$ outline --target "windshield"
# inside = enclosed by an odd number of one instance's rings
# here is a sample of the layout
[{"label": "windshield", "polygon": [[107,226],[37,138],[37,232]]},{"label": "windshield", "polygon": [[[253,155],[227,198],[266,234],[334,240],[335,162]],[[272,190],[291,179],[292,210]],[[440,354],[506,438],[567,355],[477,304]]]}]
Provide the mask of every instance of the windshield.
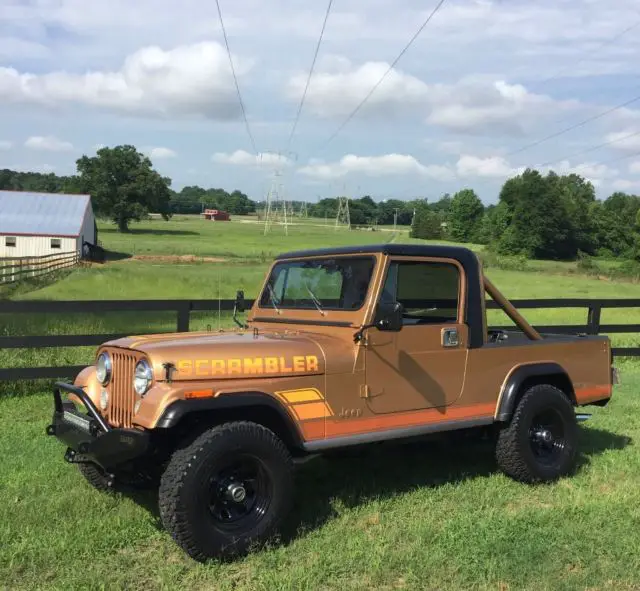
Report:
[{"label": "windshield", "polygon": [[267,308],[334,310],[356,310],[362,307],[367,294],[375,262],[375,258],[368,256],[348,257],[327,258],[299,261],[285,261],[277,263],[273,268],[260,299],[260,307]]}]

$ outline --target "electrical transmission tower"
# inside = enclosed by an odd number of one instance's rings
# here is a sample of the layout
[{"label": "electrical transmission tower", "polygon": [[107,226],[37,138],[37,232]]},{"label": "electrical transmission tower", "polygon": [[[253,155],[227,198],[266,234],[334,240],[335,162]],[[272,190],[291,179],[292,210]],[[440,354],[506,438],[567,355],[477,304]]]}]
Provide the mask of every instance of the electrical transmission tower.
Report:
[{"label": "electrical transmission tower", "polygon": [[334,230],[336,230],[341,226],[346,226],[350,231],[351,227],[349,208],[349,197],[338,197],[338,211],[336,217],[335,227]]},{"label": "electrical transmission tower", "polygon": [[283,175],[281,168],[286,165],[296,157],[293,153],[288,153],[286,156],[279,152],[264,152],[260,157],[261,163],[266,160],[274,165],[272,180],[267,196],[265,211],[264,236],[270,231],[273,224],[279,224],[284,226],[285,235],[288,235],[288,228],[292,215],[292,209],[286,198],[284,190],[284,184],[280,179]]},{"label": "electrical transmission tower", "polygon": [[308,216],[307,204],[306,201],[303,201],[300,208],[299,216],[302,218],[307,218]]}]

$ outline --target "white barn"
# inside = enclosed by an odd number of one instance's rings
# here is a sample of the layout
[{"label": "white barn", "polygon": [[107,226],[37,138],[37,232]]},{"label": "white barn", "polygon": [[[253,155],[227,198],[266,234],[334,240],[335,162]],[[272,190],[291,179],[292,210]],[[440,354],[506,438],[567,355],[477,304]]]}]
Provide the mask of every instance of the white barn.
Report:
[{"label": "white barn", "polygon": [[97,245],[97,229],[89,195],[78,195],[28,192],[24,191],[0,191],[0,258],[11,257],[30,257],[77,252],[82,255],[84,242]]}]

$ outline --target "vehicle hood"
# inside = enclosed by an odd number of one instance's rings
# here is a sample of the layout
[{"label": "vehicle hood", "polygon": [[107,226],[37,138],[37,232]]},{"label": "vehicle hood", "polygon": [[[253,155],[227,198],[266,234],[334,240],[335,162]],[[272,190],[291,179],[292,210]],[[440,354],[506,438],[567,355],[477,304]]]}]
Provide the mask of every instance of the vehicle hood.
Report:
[{"label": "vehicle hood", "polygon": [[[166,376],[166,363],[172,364],[176,369],[171,369],[173,381],[212,379],[264,378],[322,374],[326,371],[325,349],[313,335],[298,333],[262,333],[255,335],[250,332],[226,333],[194,332],[190,333],[172,333],[127,337],[108,342],[103,346],[131,349],[145,354],[152,364],[156,380],[164,380]],[[327,340],[323,335],[319,335],[321,340]]]}]

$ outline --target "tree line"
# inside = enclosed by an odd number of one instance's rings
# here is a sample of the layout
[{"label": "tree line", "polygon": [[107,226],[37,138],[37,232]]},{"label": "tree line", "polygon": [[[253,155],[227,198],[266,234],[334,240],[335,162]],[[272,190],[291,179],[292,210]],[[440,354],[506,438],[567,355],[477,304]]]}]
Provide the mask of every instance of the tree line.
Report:
[{"label": "tree line", "polygon": [[500,190],[498,203],[485,207],[472,189],[464,189],[452,196],[446,195],[434,204],[423,202],[417,209],[411,232],[412,236],[425,239],[447,239],[458,242],[471,242],[485,244],[498,254],[519,255],[537,259],[573,260],[581,254],[640,260],[640,196],[616,191],[604,200],[597,200],[592,183],[577,174],[561,175],[551,172],[544,175],[537,170],[527,169],[521,174],[507,180]]},{"label": "tree line", "polygon": [[95,216],[113,220],[121,231],[127,231],[131,222],[143,220],[150,212],[159,213],[167,220],[175,213],[200,213],[204,207],[221,209],[233,214],[246,214],[255,211],[256,205],[247,195],[237,190],[229,193],[222,189],[205,189],[197,186],[185,187],[179,192],[170,189],[171,179],[163,176],[153,169],[150,159],[130,145],[102,148],[92,157],[84,155],[76,161],[77,175],[59,176],[52,173],[20,172],[7,169],[0,170],[0,190],[64,193],[74,194],[87,193],[91,195]]},{"label": "tree line", "polygon": [[[640,196],[617,191],[604,200],[597,200],[593,184],[578,174],[560,175],[549,171],[545,176],[536,170],[528,169],[521,174],[505,181],[501,189],[497,203],[485,206],[472,188],[464,188],[453,195],[445,194],[433,203],[421,197],[407,201],[392,199],[376,202],[369,196],[349,200],[351,225],[391,225],[410,226],[410,236],[423,239],[445,239],[457,242],[487,244],[495,253],[545,259],[574,259],[581,254],[620,257],[640,261]],[[235,190],[230,193],[223,189],[188,186],[177,192],[170,188],[171,180],[154,170],[150,160],[130,144],[99,149],[94,157],[83,156],[76,161],[77,175],[59,176],[54,174],[0,170],[0,189],[52,192],[90,193],[96,216],[113,220],[121,231],[127,231],[131,222],[143,219],[152,211],[168,219],[175,213],[200,213],[203,208],[217,208],[236,215],[252,214],[264,207],[264,203],[251,200],[245,193]],[[338,209],[338,198],[324,198],[315,203],[306,203],[306,212],[309,217],[334,218]],[[301,212],[303,201],[290,204],[294,215]]]}]

